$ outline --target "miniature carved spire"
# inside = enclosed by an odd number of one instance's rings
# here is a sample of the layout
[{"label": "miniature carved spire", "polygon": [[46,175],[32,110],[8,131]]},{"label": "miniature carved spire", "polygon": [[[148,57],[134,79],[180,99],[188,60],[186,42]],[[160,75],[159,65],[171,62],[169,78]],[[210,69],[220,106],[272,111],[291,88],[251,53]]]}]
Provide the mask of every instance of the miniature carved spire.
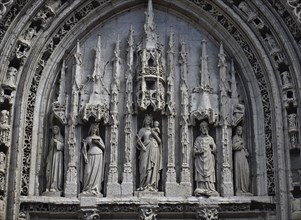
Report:
[{"label": "miniature carved spire", "polygon": [[189,157],[190,153],[189,130],[188,126],[189,122],[189,96],[187,82],[187,78],[186,80],[187,74],[187,54],[185,44],[185,43],[182,39],[181,43],[181,47],[179,61],[180,65],[181,77],[181,85],[180,89],[181,93],[181,116],[180,121],[181,131],[180,129],[181,137],[181,142],[182,154],[183,160],[182,158],[181,173],[181,183],[185,183],[189,185],[191,184],[190,181],[191,178],[190,173],[189,162],[190,158]]},{"label": "miniature carved spire", "polygon": [[187,84],[186,79],[186,75],[184,74],[187,74],[187,58],[186,45],[184,41],[182,39],[181,44],[181,49],[180,53],[179,62],[183,69],[182,69],[181,73],[181,77],[182,83],[183,81],[186,85]]},{"label": "miniature carved spire", "polygon": [[114,73],[113,78],[113,82],[118,88],[119,86],[118,77],[120,73],[120,47],[119,49],[120,45],[119,34],[117,36],[117,40],[115,45],[114,54],[113,62],[114,62],[113,67],[113,71]]},{"label": "miniature carved spire", "polygon": [[235,73],[234,62],[235,61],[231,60],[231,85],[232,99],[234,100],[238,100],[238,95],[236,83]]},{"label": "miniature carved spire", "polygon": [[74,84],[77,90],[78,89],[81,87],[81,71],[82,59],[82,55],[81,53],[79,40],[77,40],[76,52],[75,52],[74,56],[75,60],[74,75]]},{"label": "miniature carved spire", "polygon": [[93,72],[91,77],[92,83],[92,91],[90,95],[89,102],[90,104],[95,103],[95,104],[99,103],[100,99],[101,101],[102,99],[101,95],[105,92],[101,90],[105,90],[108,94],[109,93],[105,88],[103,81],[102,82],[103,77],[101,73],[101,66],[102,62],[101,55],[101,37],[102,36],[98,35],[98,39],[96,48],[95,49],[95,54],[94,67]]},{"label": "miniature carved spire", "polygon": [[128,42],[127,57],[127,67],[130,74],[132,73],[133,69],[134,52],[134,40],[133,35],[134,33],[132,25],[131,24],[128,37],[128,41],[126,42]]},{"label": "miniature carved spire", "polygon": [[204,90],[210,90],[210,84],[208,67],[208,63],[207,46],[207,42],[208,41],[204,40],[202,42],[202,49],[201,66],[201,88]]},{"label": "miniature carved spire", "polygon": [[227,92],[229,89],[226,72],[227,63],[226,62],[226,56],[224,52],[223,44],[221,43],[220,47],[219,60],[218,64],[220,76],[220,83],[219,87],[220,87],[221,96],[227,96]]},{"label": "miniature carved spire", "polygon": [[148,3],[148,7],[146,12],[145,13],[145,20],[144,29],[146,37],[146,49],[156,48],[157,40],[157,35],[155,32],[154,14],[153,11],[152,0],[149,0]]},{"label": "miniature carved spire", "polygon": [[63,60],[61,70],[61,74],[59,91],[59,95],[57,99],[57,100],[52,103],[52,110],[54,114],[54,117],[58,119],[62,124],[66,124],[67,122],[66,118],[67,112],[66,103],[66,98],[65,73],[66,68],[67,68],[65,64],[65,60]]},{"label": "miniature carved spire", "polygon": [[62,65],[61,69],[61,73],[60,84],[58,100],[59,104],[61,104],[62,105],[66,103],[66,90],[65,79],[66,71],[65,71],[67,67],[65,64],[65,60],[64,59]]},{"label": "miniature carved spire", "polygon": [[119,35],[118,35],[114,51],[113,66],[113,81],[111,87],[111,106],[110,110],[111,122],[110,147],[111,150],[108,181],[107,190],[109,193],[113,195],[115,193],[119,194],[120,193],[116,191],[116,188],[118,180],[117,163],[118,155],[118,140],[119,135],[118,131],[119,119],[118,105],[119,87],[118,77],[120,74],[120,61],[119,52],[120,54],[119,43],[120,45]]},{"label": "miniature carved spire", "polygon": [[171,31],[169,41],[169,47],[167,52],[168,54],[168,70],[169,74],[167,80],[168,87],[167,92],[167,100],[168,108],[167,110],[169,114],[175,114],[175,110],[174,93],[175,93],[174,88],[174,52],[174,43],[173,36],[174,34],[172,30]]}]

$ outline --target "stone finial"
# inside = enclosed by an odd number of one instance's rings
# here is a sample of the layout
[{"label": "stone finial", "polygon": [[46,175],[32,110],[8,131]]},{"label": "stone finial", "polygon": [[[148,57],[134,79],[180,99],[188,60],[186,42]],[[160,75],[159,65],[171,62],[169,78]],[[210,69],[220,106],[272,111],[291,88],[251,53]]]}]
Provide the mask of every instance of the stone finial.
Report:
[{"label": "stone finial", "polygon": [[201,89],[210,91],[210,76],[208,68],[208,63],[207,46],[207,42],[206,40],[202,40],[202,48],[201,65],[201,84],[200,82]]}]

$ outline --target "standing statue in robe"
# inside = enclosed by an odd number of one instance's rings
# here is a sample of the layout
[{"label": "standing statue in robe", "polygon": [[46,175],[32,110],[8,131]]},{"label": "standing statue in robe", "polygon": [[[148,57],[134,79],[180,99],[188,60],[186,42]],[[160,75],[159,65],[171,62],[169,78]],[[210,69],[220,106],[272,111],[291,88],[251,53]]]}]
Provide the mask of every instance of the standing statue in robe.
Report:
[{"label": "standing statue in robe", "polygon": [[248,154],[247,150],[246,150],[244,142],[242,136],[243,130],[241,126],[236,127],[236,133],[233,137],[232,144],[232,148],[234,152],[234,168],[235,176],[234,174],[235,182],[235,191],[236,195],[241,195],[250,194],[249,185],[250,185],[249,174],[250,174],[249,169],[249,165],[247,160]]},{"label": "standing statue in robe", "polygon": [[156,127],[153,128],[153,120],[151,115],[146,115],[143,123],[143,127],[139,131],[137,137],[137,147],[140,151],[139,161],[140,181],[140,185],[137,191],[146,191],[144,190],[153,191],[158,191],[158,185],[160,177],[160,170],[162,170],[162,146],[161,140],[159,136],[160,135],[160,131],[158,127],[158,122],[156,122]]},{"label": "standing statue in robe", "polygon": [[207,121],[200,122],[200,127],[201,135],[197,137],[194,143],[194,154],[195,174],[196,188],[195,193],[194,191],[195,196],[217,196],[219,195],[215,188],[216,177],[215,176],[215,162],[216,146],[214,140],[208,133],[209,130]]},{"label": "standing statue in robe", "polygon": [[63,189],[63,173],[64,165],[63,160],[64,144],[64,140],[62,135],[60,131],[60,127],[56,125],[52,127],[52,135],[53,135],[50,142],[49,151],[46,162],[46,192],[61,192]]},{"label": "standing statue in robe", "polygon": [[97,195],[101,194],[102,187],[102,183],[104,178],[104,154],[105,146],[103,141],[99,133],[99,126],[96,122],[90,126],[88,136],[83,142],[83,146],[82,150],[84,163],[84,171],[83,190],[83,194],[90,194]]}]

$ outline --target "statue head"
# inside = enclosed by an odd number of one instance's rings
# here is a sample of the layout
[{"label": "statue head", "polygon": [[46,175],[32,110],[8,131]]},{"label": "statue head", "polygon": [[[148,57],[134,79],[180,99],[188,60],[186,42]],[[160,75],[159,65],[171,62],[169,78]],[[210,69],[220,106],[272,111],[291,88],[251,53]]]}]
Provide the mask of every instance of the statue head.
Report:
[{"label": "statue head", "polygon": [[100,131],[99,133],[99,127],[98,123],[94,123],[92,124],[91,125],[89,131],[89,135],[95,135],[99,136]]},{"label": "statue head", "polygon": [[208,133],[208,128],[209,130],[208,126],[208,122],[204,121],[203,120],[200,124],[200,129],[201,133],[207,135]]},{"label": "statue head", "polygon": [[60,127],[56,125],[55,124],[52,128],[53,134],[56,135],[60,134]]},{"label": "statue head", "polygon": [[241,136],[243,131],[243,130],[242,126],[237,126],[236,131],[236,135],[237,135]]},{"label": "statue head", "polygon": [[146,114],[143,122],[143,127],[150,126],[152,127],[153,121],[153,119],[152,115],[147,114],[147,116]]}]

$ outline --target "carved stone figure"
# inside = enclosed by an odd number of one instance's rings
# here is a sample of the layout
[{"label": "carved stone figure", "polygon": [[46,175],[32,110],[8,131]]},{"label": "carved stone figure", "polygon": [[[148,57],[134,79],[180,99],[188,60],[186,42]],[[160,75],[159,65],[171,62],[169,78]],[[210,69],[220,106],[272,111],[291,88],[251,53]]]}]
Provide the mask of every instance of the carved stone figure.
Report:
[{"label": "carved stone figure", "polygon": [[195,168],[195,179],[197,187],[195,191],[195,196],[201,196],[199,195],[210,196],[217,196],[219,195],[215,188],[216,177],[215,176],[215,162],[216,146],[214,140],[208,133],[209,132],[208,123],[204,121],[200,123],[200,127],[201,135],[197,137],[194,143],[194,152],[195,162],[194,160]]},{"label": "carved stone figure", "polygon": [[59,126],[54,125],[52,129],[53,135],[50,142],[49,152],[48,154],[46,164],[47,162],[46,169],[46,192],[58,192],[62,191],[63,187],[63,171],[64,165],[63,161],[64,143],[64,139],[60,131],[60,130]]},{"label": "carved stone figure", "polygon": [[236,130],[236,134],[233,137],[233,143],[232,148],[234,152],[234,166],[235,176],[234,174],[235,182],[235,189],[236,195],[242,195],[249,194],[250,190],[249,188],[250,184],[249,173],[250,175],[249,169],[249,165],[247,159],[249,155],[245,146],[242,136],[243,130],[241,126],[237,126]]},{"label": "carved stone figure", "polygon": [[14,67],[9,67],[7,71],[6,78],[5,83],[4,81],[4,86],[10,88],[10,89],[14,89],[16,88],[16,84],[15,80],[16,80],[17,69]]},{"label": "carved stone figure", "polygon": [[10,127],[8,122],[9,118],[9,111],[5,110],[2,110],[0,113],[0,144],[4,143],[2,144],[8,145],[9,139],[9,135]]},{"label": "carved stone figure", "polygon": [[6,157],[5,153],[1,152],[0,153],[0,173],[5,173],[6,161]]},{"label": "carved stone figure", "polygon": [[83,194],[90,194],[97,195],[101,194],[102,186],[101,186],[104,176],[104,155],[105,145],[99,133],[99,124],[95,123],[90,126],[88,135],[90,135],[83,141],[84,145],[82,149],[84,164],[84,179]]},{"label": "carved stone figure", "polygon": [[162,149],[161,140],[159,136],[160,132],[158,129],[159,124],[156,121],[156,127],[152,127],[153,125],[153,120],[151,115],[146,115],[143,123],[143,127],[139,131],[137,138],[137,147],[140,151],[139,161],[140,181],[140,185],[137,191],[142,191],[146,190],[153,191],[158,191],[158,184],[160,177],[160,171],[162,168]]},{"label": "carved stone figure", "polygon": [[35,27],[29,27],[23,34],[20,39],[21,43],[26,46],[29,47],[31,46],[31,42],[33,38],[37,33],[36,29],[37,29],[36,25]]}]

